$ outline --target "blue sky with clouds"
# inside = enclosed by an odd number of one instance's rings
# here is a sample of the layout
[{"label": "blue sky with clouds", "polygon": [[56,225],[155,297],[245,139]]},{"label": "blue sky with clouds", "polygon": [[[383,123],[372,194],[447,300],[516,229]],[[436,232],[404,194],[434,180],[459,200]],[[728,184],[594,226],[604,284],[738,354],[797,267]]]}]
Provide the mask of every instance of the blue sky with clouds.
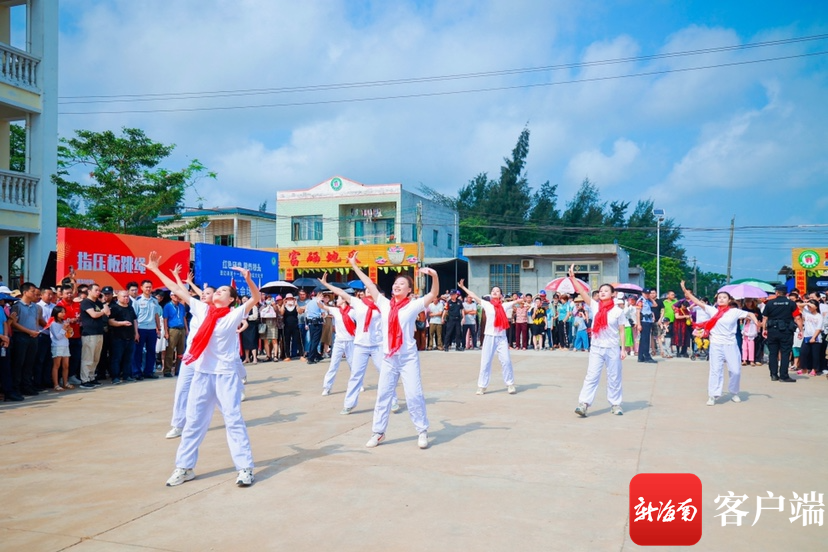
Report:
[{"label": "blue sky with clouds", "polygon": [[[495,176],[527,122],[532,134],[526,172],[533,187],[547,180],[559,186],[560,204],[570,199],[585,176],[597,184],[605,201],[651,199],[685,230],[684,246],[704,271],[726,272],[729,220],[736,218],[732,276],[774,279],[780,266],[790,263],[790,247],[828,246],[828,228],[776,229],[770,227],[828,223],[828,54],[828,38],[745,49],[720,48],[828,34],[828,13],[822,2],[517,1],[481,0],[291,2],[275,0],[136,2],[61,0],[60,133],[66,137],[79,128],[102,130],[135,125],[160,142],[177,144],[173,166],[195,156],[218,174],[218,181],[197,186],[205,206],[273,207],[277,190],[307,188],[337,173],[362,183],[400,183],[415,192],[420,183],[452,193],[481,171]],[[372,86],[324,87],[318,85],[371,82]],[[517,72],[508,70],[554,66],[551,70]],[[153,96],[172,93],[195,93],[185,97]],[[665,57],[699,49],[707,53]],[[452,79],[409,80],[447,76]]]}]

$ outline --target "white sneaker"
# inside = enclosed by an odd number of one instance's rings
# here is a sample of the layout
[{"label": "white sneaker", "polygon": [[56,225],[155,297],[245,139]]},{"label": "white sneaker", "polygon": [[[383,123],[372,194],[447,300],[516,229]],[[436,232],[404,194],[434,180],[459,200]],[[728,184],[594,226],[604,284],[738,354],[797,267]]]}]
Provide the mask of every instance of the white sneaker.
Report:
[{"label": "white sneaker", "polygon": [[623,415],[623,411],[621,406],[619,405],[613,405],[611,409],[611,413],[614,415],[618,415],[619,416]]},{"label": "white sneaker", "polygon": [[340,415],[348,415],[353,411],[353,407],[345,407],[340,411]]},{"label": "white sneaker", "polygon": [[741,399],[738,394],[734,394],[731,398],[731,401],[736,403],[740,403],[741,401]]},{"label": "white sneaker", "polygon": [[366,447],[371,448],[378,446],[379,443],[384,440],[385,436],[381,433],[374,433],[371,438],[366,444]]},{"label": "white sneaker", "polygon": [[236,481],[237,486],[242,487],[246,487],[252,485],[254,481],[253,468],[245,468],[240,470]]},{"label": "white sneaker", "polygon": [[322,390],[322,396],[328,396],[331,394],[331,390],[326,388]]},{"label": "white sneaker", "polygon": [[585,403],[579,403],[578,407],[576,407],[575,412],[577,414],[582,417],[586,417],[587,415],[588,405]]},{"label": "white sneaker", "polygon": [[480,387],[478,387],[476,394],[477,395],[484,395],[486,388]]},{"label": "white sneaker", "polygon": [[715,404],[715,398],[711,396],[711,397],[708,398],[706,405],[709,406],[714,406]]},{"label": "white sneaker", "polygon": [[166,486],[176,486],[188,481],[195,479],[194,469],[190,469],[176,468],[173,472],[170,478],[166,481]]},{"label": "white sneaker", "polygon": [[246,400],[246,394],[243,392],[242,392],[240,401],[243,402]]},{"label": "white sneaker", "polygon": [[168,439],[173,439],[181,436],[183,431],[183,428],[177,427],[172,427],[170,431],[164,436]]},{"label": "white sneaker", "polygon": [[392,413],[396,413],[400,411],[400,407],[398,403],[396,402],[394,402],[391,407],[391,411]]},{"label": "white sneaker", "polygon": [[507,388],[508,395],[509,394],[514,394],[516,393],[516,389],[514,385],[509,385]]},{"label": "white sneaker", "polygon": [[424,431],[419,434],[418,439],[418,446],[420,449],[424,449],[428,448],[429,444],[428,440],[427,431]]}]

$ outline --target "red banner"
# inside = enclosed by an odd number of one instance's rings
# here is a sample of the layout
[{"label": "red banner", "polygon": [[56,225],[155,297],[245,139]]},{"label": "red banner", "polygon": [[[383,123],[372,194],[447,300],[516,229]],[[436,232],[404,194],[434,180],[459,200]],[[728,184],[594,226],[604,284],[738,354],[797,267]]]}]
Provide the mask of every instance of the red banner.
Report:
[{"label": "red banner", "polygon": [[156,251],[161,257],[160,269],[167,275],[177,265],[181,265],[181,278],[185,278],[189,270],[190,252],[190,243],[160,238],[152,238],[66,228],[58,228],[57,260],[57,277],[59,281],[74,269],[77,283],[96,283],[102,286],[111,286],[116,290],[126,289],[126,284],[131,281],[141,282],[146,279],[152,281],[155,288],[163,286],[160,280],[142,266],[151,251]]}]

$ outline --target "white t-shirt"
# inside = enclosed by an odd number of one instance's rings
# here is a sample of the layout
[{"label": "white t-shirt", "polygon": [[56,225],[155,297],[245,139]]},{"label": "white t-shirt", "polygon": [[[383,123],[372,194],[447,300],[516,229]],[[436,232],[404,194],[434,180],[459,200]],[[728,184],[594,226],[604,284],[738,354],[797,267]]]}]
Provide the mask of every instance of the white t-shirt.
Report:
[{"label": "white t-shirt", "polygon": [[[822,316],[803,309],[802,313],[803,317],[803,338],[813,338],[814,334],[817,330],[822,328]],[[816,340],[810,339],[810,342],[821,342],[821,334],[819,334]]]},{"label": "white t-shirt", "polygon": [[[349,333],[343,321],[343,314],[338,307],[331,307],[325,312],[333,318],[336,337],[336,340],[341,342],[352,341],[356,338]],[[351,313],[354,312],[352,308]],[[349,317],[353,319],[349,314]]]},{"label": "white t-shirt", "polygon": [[51,342],[52,346],[61,347],[69,347],[69,341],[66,335],[66,331],[64,326],[61,322],[54,321],[48,328],[48,332],[51,338]]},{"label": "white t-shirt", "polygon": [[445,309],[445,305],[442,301],[438,301],[436,304],[432,302],[427,307],[427,312],[428,316],[429,324],[442,324],[442,316]]},{"label": "white t-shirt", "polygon": [[693,307],[696,315],[695,322],[697,324],[703,323],[707,321],[711,318],[711,315],[707,313],[705,309],[700,307],[697,305]]},{"label": "white t-shirt", "polygon": [[[505,335],[506,329],[499,329],[495,327],[495,307],[490,301],[482,300],[482,308],[486,316],[486,325],[484,335],[496,337],[496,336]],[[502,303],[507,319],[510,319],[512,307],[518,301],[510,301]]]},{"label": "white t-shirt", "polygon": [[463,325],[475,325],[477,322],[477,305],[474,301],[468,302],[463,301],[463,309],[464,313],[463,318]]},{"label": "white t-shirt", "polygon": [[[415,328],[415,321],[420,312],[425,311],[425,304],[423,298],[418,298],[411,301],[398,311],[398,317],[399,323],[401,327],[403,339],[403,344],[397,353],[406,354],[417,353],[417,344],[414,338]],[[376,303],[382,313],[382,337],[388,336],[388,319],[390,314],[391,306],[390,300],[381,295],[377,299]],[[389,347],[388,338],[382,340],[383,353],[387,355],[389,352]]]},{"label": "white t-shirt", "polygon": [[373,311],[368,331],[364,331],[365,319],[370,308],[364,303],[362,299],[355,297],[350,297],[350,303],[352,308],[351,313],[356,323],[356,330],[353,344],[368,347],[379,346],[382,342],[382,316],[380,312]]},{"label": "white t-shirt", "polygon": [[[197,372],[213,374],[223,374],[242,373],[243,367],[239,353],[239,337],[236,330],[244,318],[245,312],[244,307],[238,307],[218,320],[207,346],[199,358],[189,365]],[[192,315],[193,328],[197,330],[204,321],[209,310],[207,305],[192,297],[189,304]],[[195,336],[196,331],[191,331],[191,336]]]},{"label": "white t-shirt", "polygon": [[[591,339],[591,346],[606,348],[620,347],[620,331],[622,331],[626,323],[626,318],[622,309],[615,304],[607,313],[607,327],[602,330],[597,334],[593,332]],[[594,326],[595,317],[599,311],[599,301],[592,300],[589,305],[590,317]]]},{"label": "white t-shirt", "polygon": [[[736,332],[739,319],[747,317],[750,313],[740,309],[730,308],[717,322],[711,331],[709,336],[711,344],[728,345],[736,343]],[[715,306],[704,306],[704,310],[709,316],[708,320],[717,314],[718,310]]]}]

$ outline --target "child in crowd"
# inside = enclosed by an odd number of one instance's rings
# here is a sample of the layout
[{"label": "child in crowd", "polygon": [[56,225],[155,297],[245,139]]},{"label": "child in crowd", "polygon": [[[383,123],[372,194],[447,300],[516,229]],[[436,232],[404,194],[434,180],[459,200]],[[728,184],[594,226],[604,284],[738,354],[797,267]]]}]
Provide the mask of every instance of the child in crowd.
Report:
[{"label": "child in crowd", "polygon": [[576,313],[573,323],[574,333],[575,333],[574,348],[577,351],[587,351],[589,348],[589,341],[588,337],[586,317],[585,313],[580,311]]},{"label": "child in crowd", "polygon": [[[51,340],[51,351],[53,360],[52,373],[52,379],[54,390],[59,392],[68,389],[75,389],[74,385],[68,383],[69,359],[70,359],[69,342],[67,334],[68,324],[66,320],[66,308],[59,306],[55,306],[52,312],[52,316],[47,324]],[[62,378],[63,386],[60,385],[59,372],[60,368]]]}]

